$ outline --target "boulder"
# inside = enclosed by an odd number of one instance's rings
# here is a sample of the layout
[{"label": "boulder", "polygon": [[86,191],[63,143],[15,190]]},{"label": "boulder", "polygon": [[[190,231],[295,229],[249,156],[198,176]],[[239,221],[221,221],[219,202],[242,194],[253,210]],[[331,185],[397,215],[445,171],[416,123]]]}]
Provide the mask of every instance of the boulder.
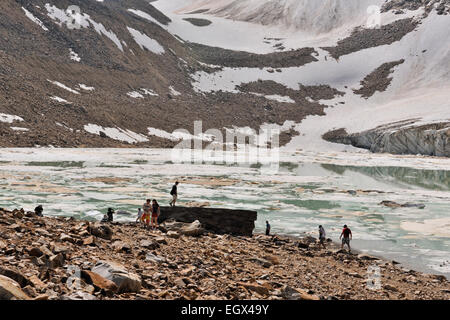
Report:
[{"label": "boulder", "polygon": [[387,206],[388,207],[393,208],[397,208],[401,207],[406,208],[415,208],[424,209],[425,207],[425,205],[424,204],[406,203],[402,204],[392,201],[385,200],[385,201],[380,202],[379,205]]},{"label": "boulder", "polygon": [[116,241],[115,243],[114,241],[113,248],[118,252],[131,253],[131,246],[128,244],[124,242],[120,241]]},{"label": "boulder", "polygon": [[358,259],[363,260],[379,260],[379,258],[375,257],[365,254],[360,254],[356,257],[358,257]]},{"label": "boulder", "polygon": [[33,257],[39,257],[43,255],[44,254],[40,248],[31,248],[29,251],[29,255]]},{"label": "boulder", "polygon": [[70,295],[67,295],[61,296],[61,300],[97,300],[97,298],[93,295],[82,291],[78,291]]},{"label": "boulder", "polygon": [[168,237],[171,238],[177,239],[181,236],[180,235],[177,231],[168,231],[167,234]]},{"label": "boulder", "polygon": [[261,295],[265,296],[269,295],[269,290],[267,287],[260,285],[256,283],[245,283],[239,282],[241,283],[237,283],[237,285],[242,286],[247,289],[247,290],[256,292]]},{"label": "boulder", "polygon": [[28,295],[23,292],[19,284],[15,281],[5,276],[1,275],[0,276],[0,300],[29,300],[30,298]]},{"label": "boulder", "polygon": [[39,290],[43,289],[47,287],[47,285],[43,282],[35,275],[34,275],[29,278],[29,280],[30,282],[33,287]]},{"label": "boulder", "polygon": [[6,268],[0,266],[0,275],[6,276],[7,277],[17,282],[22,288],[28,285],[29,285],[33,284],[23,275],[19,272]]},{"label": "boulder", "polygon": [[88,237],[83,240],[83,245],[90,246],[94,246],[96,245],[95,241],[95,237],[94,236],[90,236]]},{"label": "boulder", "polygon": [[125,267],[117,263],[108,261],[98,261],[91,271],[110,281],[114,282],[118,288],[118,293],[131,292],[139,292],[141,288],[141,280],[139,276],[135,274],[128,272]]},{"label": "boulder", "polygon": [[107,294],[116,292],[118,289],[117,285],[112,281],[107,279],[96,273],[91,271],[86,270],[82,270],[84,271],[81,271],[81,277],[85,282],[94,286],[94,288],[101,291],[102,290]]},{"label": "boulder", "polygon": [[257,218],[257,211],[223,209],[204,207],[178,207],[161,207],[161,214],[157,220],[160,224],[171,219],[179,222],[190,223],[197,221],[199,221],[203,228],[217,234],[230,234],[240,236],[252,236],[255,226],[255,222]]},{"label": "boulder", "polygon": [[64,257],[62,253],[59,253],[52,256],[48,259],[48,267],[51,269],[55,269],[64,265],[64,261],[65,261]]},{"label": "boulder", "polygon": [[201,221],[196,220],[196,221],[184,226],[180,229],[180,233],[187,236],[192,236],[194,237],[202,235],[204,232],[205,231],[200,222]]},{"label": "boulder", "polygon": [[40,247],[39,250],[41,250],[43,254],[44,255],[48,257],[52,256],[53,254],[53,252],[46,246],[44,245]]},{"label": "boulder", "polygon": [[63,232],[60,236],[59,241],[64,242],[69,242],[74,243],[75,241],[72,237],[64,233]]},{"label": "boulder", "polygon": [[264,268],[268,268],[272,266],[272,263],[269,261],[268,260],[256,257],[251,257],[253,258],[249,258],[249,261],[256,263],[264,267]]},{"label": "boulder", "polygon": [[160,246],[158,242],[150,240],[142,240],[140,243],[140,247],[143,248],[149,249],[150,250],[154,250],[159,248]]},{"label": "boulder", "polygon": [[305,290],[299,289],[295,289],[291,287],[288,286],[284,286],[281,290],[281,295],[284,299],[291,300],[320,300],[320,297],[307,293]]},{"label": "boulder", "polygon": [[393,291],[394,292],[398,292],[399,290],[395,287],[391,285],[387,284],[386,284],[383,286],[385,290]]},{"label": "boulder", "polygon": [[106,240],[111,240],[113,235],[113,230],[108,226],[104,224],[98,223],[94,223],[96,224],[90,225],[87,227],[87,231],[92,235]]},{"label": "boulder", "polygon": [[151,262],[157,263],[157,264],[161,263],[166,262],[166,259],[161,257],[155,256],[157,255],[151,254],[150,253],[146,255],[145,260]]},{"label": "boulder", "polygon": [[167,240],[163,237],[156,237],[155,240],[158,244],[162,244],[166,245],[167,244]]}]

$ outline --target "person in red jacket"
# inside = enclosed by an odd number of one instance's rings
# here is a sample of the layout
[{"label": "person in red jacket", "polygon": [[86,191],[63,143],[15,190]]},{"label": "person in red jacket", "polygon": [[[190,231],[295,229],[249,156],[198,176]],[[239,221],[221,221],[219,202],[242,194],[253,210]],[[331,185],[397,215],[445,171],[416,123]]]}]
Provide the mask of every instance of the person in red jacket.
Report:
[{"label": "person in red jacket", "polygon": [[342,232],[339,239],[342,239],[341,249],[343,249],[346,243],[349,249],[349,253],[350,251],[351,253],[350,240],[352,240],[352,234],[351,230],[346,226],[348,225],[344,225]]}]

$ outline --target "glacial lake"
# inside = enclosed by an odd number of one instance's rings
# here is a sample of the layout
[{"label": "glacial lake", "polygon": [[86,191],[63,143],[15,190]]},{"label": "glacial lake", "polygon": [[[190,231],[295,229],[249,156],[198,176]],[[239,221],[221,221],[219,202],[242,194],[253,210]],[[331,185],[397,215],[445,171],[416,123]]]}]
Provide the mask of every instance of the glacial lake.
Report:
[{"label": "glacial lake", "polygon": [[[169,191],[174,181],[179,179],[179,205],[189,202],[207,202],[213,207],[257,210],[256,232],[264,232],[266,219],[270,221],[273,233],[296,236],[310,234],[317,237],[318,224],[325,226],[328,237],[337,242],[343,224],[347,224],[353,231],[353,248],[400,262],[407,268],[450,276],[450,159],[414,156],[379,155],[367,153],[341,153],[281,152],[275,169],[265,170],[262,163],[222,163],[178,163],[179,157],[170,150],[158,149],[79,149],[32,148],[28,149],[0,149],[0,207],[32,210],[38,204],[44,205],[44,215],[68,216],[100,221],[109,206],[128,213],[115,215],[116,221],[135,221],[137,209],[148,198],[157,198],[162,206],[170,201]],[[379,204],[383,200],[426,205],[423,209],[415,207],[390,208]]]}]

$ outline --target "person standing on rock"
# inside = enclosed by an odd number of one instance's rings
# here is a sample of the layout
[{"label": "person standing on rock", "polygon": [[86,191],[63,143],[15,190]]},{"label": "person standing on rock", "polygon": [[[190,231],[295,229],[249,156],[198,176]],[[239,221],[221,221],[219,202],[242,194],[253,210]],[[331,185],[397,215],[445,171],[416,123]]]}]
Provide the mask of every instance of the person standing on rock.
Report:
[{"label": "person standing on rock", "polygon": [[271,226],[267,220],[266,222],[266,235],[269,236],[270,234]]},{"label": "person standing on rock", "polygon": [[179,183],[180,182],[176,181],[171,190],[170,194],[171,194],[173,198],[171,202],[168,204],[172,207],[174,207],[176,203],[177,199],[177,187]]},{"label": "person standing on rock", "polygon": [[326,234],[325,230],[322,225],[319,225],[319,241],[320,239],[319,245],[323,246],[324,249],[326,249],[325,242],[326,238]]},{"label": "person standing on rock", "polygon": [[143,214],[142,221],[144,222],[144,226],[147,228],[151,227],[150,226],[150,218],[152,209],[151,200],[149,199],[147,199],[143,206]]},{"label": "person standing on rock", "polygon": [[348,225],[344,225],[342,232],[339,239],[342,239],[341,249],[343,249],[345,244],[348,246],[349,252],[351,252],[350,241],[351,239],[352,241],[352,234],[351,230],[346,226]]},{"label": "person standing on rock", "polygon": [[155,199],[153,199],[152,204],[152,210],[151,225],[152,229],[156,230],[158,227],[158,218],[160,214],[160,207],[158,203]]}]

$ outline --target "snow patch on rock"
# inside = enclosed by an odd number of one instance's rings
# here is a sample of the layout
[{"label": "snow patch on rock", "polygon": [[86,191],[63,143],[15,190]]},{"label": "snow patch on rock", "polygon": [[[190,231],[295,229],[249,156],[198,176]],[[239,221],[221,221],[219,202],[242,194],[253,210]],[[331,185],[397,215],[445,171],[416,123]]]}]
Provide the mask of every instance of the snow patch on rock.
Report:
[{"label": "snow patch on rock", "polygon": [[1,113],[0,114],[0,122],[5,123],[13,123],[15,121],[20,121],[18,122],[24,121],[24,119],[18,116],[14,115],[7,114]]},{"label": "snow patch on rock", "polygon": [[155,40],[149,37],[144,33],[142,33],[139,31],[129,27],[127,27],[128,30],[133,37],[135,41],[139,46],[142,50],[146,49],[154,53],[159,55],[165,53],[165,49]]},{"label": "snow patch on rock", "polygon": [[89,124],[84,126],[84,130],[92,134],[100,135],[101,131],[108,137],[112,139],[129,143],[133,144],[140,142],[147,142],[148,138],[145,135],[139,134],[127,129],[123,129],[116,127],[103,127],[99,125],[93,124]]},{"label": "snow patch on rock", "polygon": [[33,14],[23,7],[22,8],[22,9],[27,17],[28,18],[35,23],[41,27],[44,31],[48,31],[48,29],[41,20],[34,16]]}]

